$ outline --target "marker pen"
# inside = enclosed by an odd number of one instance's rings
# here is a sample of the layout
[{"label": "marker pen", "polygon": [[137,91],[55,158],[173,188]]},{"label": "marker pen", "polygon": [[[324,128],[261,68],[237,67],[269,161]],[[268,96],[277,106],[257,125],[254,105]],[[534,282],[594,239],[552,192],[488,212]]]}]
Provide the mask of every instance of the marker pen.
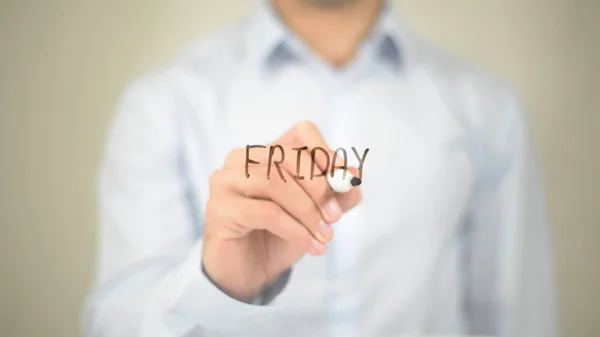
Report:
[{"label": "marker pen", "polygon": [[359,186],[362,182],[360,178],[354,176],[349,172],[347,170],[344,178],[344,169],[338,169],[334,171],[334,176],[332,177],[330,172],[326,173],[328,183],[334,192],[339,193],[344,193],[350,190],[352,187]]}]

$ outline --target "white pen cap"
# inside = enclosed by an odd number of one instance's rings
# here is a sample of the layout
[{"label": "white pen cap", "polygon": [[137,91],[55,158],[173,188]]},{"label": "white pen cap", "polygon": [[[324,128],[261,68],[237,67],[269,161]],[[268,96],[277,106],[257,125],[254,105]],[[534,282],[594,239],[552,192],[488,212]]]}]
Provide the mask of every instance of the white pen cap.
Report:
[{"label": "white pen cap", "polygon": [[344,193],[348,191],[353,187],[357,186],[361,184],[361,179],[352,175],[349,171],[342,169],[338,169],[334,171],[334,174],[332,178],[330,171],[326,174],[328,182],[333,191],[337,193]]}]

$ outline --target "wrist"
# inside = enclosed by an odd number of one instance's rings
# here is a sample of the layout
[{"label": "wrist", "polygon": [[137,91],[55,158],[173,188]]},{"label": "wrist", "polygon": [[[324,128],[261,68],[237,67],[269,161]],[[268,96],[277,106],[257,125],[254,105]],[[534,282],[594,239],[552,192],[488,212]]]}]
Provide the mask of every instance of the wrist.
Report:
[{"label": "wrist", "polygon": [[257,298],[268,285],[269,283],[266,277],[261,276],[261,272],[256,272],[261,268],[256,268],[243,259],[229,258],[225,252],[228,250],[221,250],[224,254],[219,254],[219,249],[216,251],[206,246],[213,246],[205,243],[200,266],[203,273],[208,279],[212,283],[220,290],[227,295],[239,301],[246,303],[250,303]]}]

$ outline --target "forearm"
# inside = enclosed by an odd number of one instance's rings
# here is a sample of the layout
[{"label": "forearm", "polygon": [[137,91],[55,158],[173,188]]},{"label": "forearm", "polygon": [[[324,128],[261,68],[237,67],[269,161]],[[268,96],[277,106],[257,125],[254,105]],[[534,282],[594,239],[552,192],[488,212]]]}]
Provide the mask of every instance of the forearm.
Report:
[{"label": "forearm", "polygon": [[89,337],[135,336],[146,337],[175,337],[182,336],[194,326],[190,323],[183,320],[172,319],[167,325],[168,315],[164,301],[164,288],[174,281],[172,276],[176,269],[178,261],[173,259],[153,259],[140,262],[99,285],[88,301],[86,308],[84,324],[84,336]]},{"label": "forearm", "polygon": [[[201,270],[201,253],[202,243],[198,242],[186,258],[160,258],[142,261],[100,285],[88,302],[84,328],[86,337],[113,337],[120,336],[160,337],[164,336],[175,337],[184,336],[191,330],[200,331],[202,336],[211,337],[237,331],[250,331],[261,328],[258,322],[274,314],[275,308],[270,306],[242,303],[228,296],[216,287]],[[285,286],[290,272],[286,272],[273,286],[266,289],[256,304],[268,304]]]}]

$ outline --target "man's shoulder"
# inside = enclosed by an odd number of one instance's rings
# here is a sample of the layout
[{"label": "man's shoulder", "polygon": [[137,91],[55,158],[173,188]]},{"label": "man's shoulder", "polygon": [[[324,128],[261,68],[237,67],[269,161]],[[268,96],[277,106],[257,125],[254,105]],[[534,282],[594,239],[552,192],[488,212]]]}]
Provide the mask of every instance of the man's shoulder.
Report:
[{"label": "man's shoulder", "polygon": [[133,82],[138,83],[173,84],[177,82],[191,80],[203,82],[221,82],[235,74],[244,63],[246,57],[248,44],[245,31],[248,21],[244,20],[216,30],[204,36],[193,42],[169,61],[157,67],[138,76]]},{"label": "man's shoulder", "polygon": [[415,35],[407,37],[409,52],[409,57],[415,68],[426,74],[443,99],[456,114],[460,114],[462,119],[469,122],[474,127],[486,125],[501,126],[516,118],[521,118],[519,108],[519,96],[510,81],[496,73],[471,61],[466,60],[426,39]]},{"label": "man's shoulder", "polygon": [[180,102],[180,95],[184,94],[187,89],[194,90],[198,93],[202,88],[213,89],[221,84],[225,84],[240,71],[246,57],[247,43],[245,29],[248,21],[240,21],[234,24],[214,31],[194,42],[169,61],[136,76],[126,87],[125,94],[136,93],[155,99],[160,99],[164,102],[170,101],[172,105]]},{"label": "man's shoulder", "polygon": [[507,94],[514,94],[514,90],[509,80],[490,70],[473,62],[461,57],[447,49],[445,49],[426,39],[413,34],[408,37],[410,50],[409,55],[418,67],[426,71],[432,78],[436,80],[452,86],[457,89],[468,90],[473,90],[472,94],[497,96],[501,96]]},{"label": "man's shoulder", "polygon": [[174,60],[172,64],[174,68],[184,66],[192,67],[196,70],[201,72],[222,70],[223,67],[231,68],[243,61],[247,55],[248,40],[247,31],[250,21],[247,19],[219,29],[202,38],[194,43]]}]

